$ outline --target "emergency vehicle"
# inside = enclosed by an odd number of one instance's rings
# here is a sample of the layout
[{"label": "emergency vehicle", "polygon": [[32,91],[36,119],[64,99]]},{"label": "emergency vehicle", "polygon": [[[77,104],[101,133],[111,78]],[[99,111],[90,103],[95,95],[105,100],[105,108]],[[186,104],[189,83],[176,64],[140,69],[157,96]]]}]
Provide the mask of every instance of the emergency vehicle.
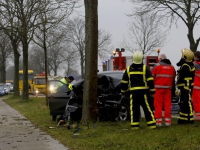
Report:
[{"label": "emergency vehicle", "polygon": [[[36,96],[39,94],[45,94],[46,92],[46,84],[45,73],[41,73],[43,74],[36,74],[33,79],[33,80],[32,84],[33,83],[31,88],[32,94],[34,94]],[[50,77],[49,73],[47,76],[47,79],[51,78]]]},{"label": "emergency vehicle", "polygon": [[[118,57],[112,57],[108,60],[103,62],[103,71],[107,71],[120,70],[125,70],[127,66],[129,66],[133,63],[132,60],[132,56],[120,56]],[[157,63],[158,63],[158,56],[145,56],[143,60],[143,64],[144,64],[151,68],[150,69]]]}]

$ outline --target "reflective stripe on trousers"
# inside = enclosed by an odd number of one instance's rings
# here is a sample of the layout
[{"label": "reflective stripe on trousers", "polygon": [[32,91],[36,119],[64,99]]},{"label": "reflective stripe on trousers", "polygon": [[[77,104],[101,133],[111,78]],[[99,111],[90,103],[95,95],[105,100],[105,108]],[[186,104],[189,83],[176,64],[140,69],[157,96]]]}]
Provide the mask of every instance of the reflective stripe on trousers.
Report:
[{"label": "reflective stripe on trousers", "polygon": [[130,94],[130,111],[131,123],[131,127],[133,128],[137,128],[139,127],[140,111],[140,107],[141,105],[144,111],[145,117],[147,122],[147,126],[150,128],[155,128],[156,126],[156,122],[154,118],[153,111],[152,111],[150,106],[149,105],[148,100],[149,96],[148,98],[147,94],[139,93],[135,94]]}]

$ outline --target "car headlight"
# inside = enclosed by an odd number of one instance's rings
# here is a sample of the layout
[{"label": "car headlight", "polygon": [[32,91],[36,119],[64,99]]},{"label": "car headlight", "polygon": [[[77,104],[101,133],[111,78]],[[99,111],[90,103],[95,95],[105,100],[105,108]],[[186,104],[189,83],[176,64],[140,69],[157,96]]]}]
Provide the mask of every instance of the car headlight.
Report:
[{"label": "car headlight", "polygon": [[38,93],[40,91],[36,90],[35,93]]},{"label": "car headlight", "polygon": [[53,91],[54,90],[54,86],[51,85],[49,89],[51,90],[49,91]]}]

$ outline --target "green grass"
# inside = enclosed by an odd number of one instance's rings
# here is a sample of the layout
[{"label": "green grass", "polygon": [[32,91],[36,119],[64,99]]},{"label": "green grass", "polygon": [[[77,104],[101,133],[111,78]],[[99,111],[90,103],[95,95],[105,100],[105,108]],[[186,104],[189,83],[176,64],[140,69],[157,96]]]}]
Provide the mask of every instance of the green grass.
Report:
[{"label": "green grass", "polygon": [[178,125],[176,119],[173,119],[171,127],[160,127],[156,129],[152,130],[147,128],[145,120],[141,118],[140,125],[140,130],[131,130],[129,121],[125,122],[102,122],[91,124],[85,126],[80,124],[79,126],[81,129],[78,135],[74,135],[75,128],[68,130],[65,125],[59,128],[49,129],[49,127],[56,127],[56,123],[51,121],[51,117],[49,114],[49,108],[45,104],[45,98],[30,98],[30,100],[24,102],[19,98],[14,99],[12,96],[6,96],[5,102],[25,116],[37,127],[46,132],[72,150],[131,150],[200,150],[200,122],[195,122],[194,124],[186,125]]}]

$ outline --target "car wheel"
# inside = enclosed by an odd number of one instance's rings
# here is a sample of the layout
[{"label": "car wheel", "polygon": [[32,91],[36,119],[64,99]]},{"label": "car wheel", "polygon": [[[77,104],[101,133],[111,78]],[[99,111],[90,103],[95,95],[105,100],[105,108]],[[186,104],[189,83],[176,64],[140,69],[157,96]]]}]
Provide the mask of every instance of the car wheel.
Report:
[{"label": "car wheel", "polygon": [[124,103],[122,103],[120,107],[119,114],[117,118],[118,121],[125,121],[129,119],[130,113],[129,115],[129,110],[128,106]]}]

